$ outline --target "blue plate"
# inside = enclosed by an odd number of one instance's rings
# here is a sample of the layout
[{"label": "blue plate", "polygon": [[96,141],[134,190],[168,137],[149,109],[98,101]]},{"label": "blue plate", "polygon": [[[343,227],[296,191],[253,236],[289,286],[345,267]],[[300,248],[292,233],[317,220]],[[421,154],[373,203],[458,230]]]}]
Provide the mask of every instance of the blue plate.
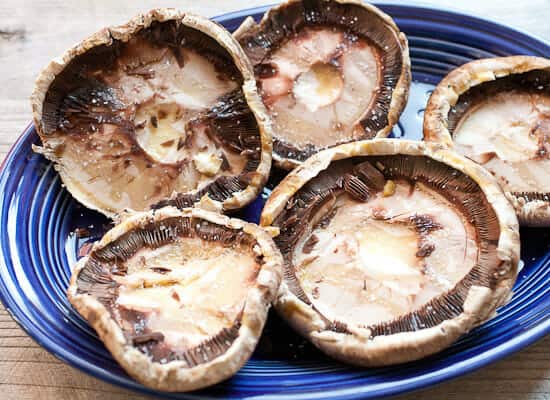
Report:
[{"label": "blue plate", "polygon": [[[86,322],[72,309],[65,296],[70,274],[70,267],[77,260],[79,248],[88,241],[96,240],[108,227],[108,220],[78,204],[63,187],[51,164],[31,150],[31,144],[39,142],[35,131],[31,125],[25,131],[5,160],[0,175],[0,259],[3,265],[0,271],[0,297],[6,308],[32,338],[59,358],[85,372],[109,382],[142,392],[159,394],[133,381],[115,362]],[[271,316],[258,349],[246,366],[232,379],[205,390],[186,394],[164,394],[165,398],[186,399],[223,398],[302,399],[327,398],[334,399],[371,398],[418,389],[468,372],[499,359],[532,343],[550,332],[550,229],[523,229],[521,233],[523,268],[519,275],[511,302],[500,309],[497,317],[472,332],[447,350],[424,360],[390,368],[360,369],[346,366],[329,359],[298,337],[276,316]],[[414,78],[409,103],[393,135],[417,139],[421,137],[422,112],[431,89],[451,69],[474,58],[518,54],[536,55],[550,57],[550,46],[538,39],[495,23],[459,13],[429,8],[384,3],[380,7],[393,17],[409,39]],[[256,8],[214,18],[233,31],[248,14],[260,19],[266,8]],[[261,198],[243,211],[245,218],[256,221],[263,202]],[[85,238],[73,233],[76,228],[86,228],[91,236]]]}]

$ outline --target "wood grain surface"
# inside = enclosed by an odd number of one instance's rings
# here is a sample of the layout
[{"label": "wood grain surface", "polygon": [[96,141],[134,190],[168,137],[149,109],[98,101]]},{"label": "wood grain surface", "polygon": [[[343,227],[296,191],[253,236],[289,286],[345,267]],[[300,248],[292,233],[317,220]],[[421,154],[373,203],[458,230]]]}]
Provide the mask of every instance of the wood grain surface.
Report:
[{"label": "wood grain surface", "polygon": [[[133,0],[86,0],[72,1],[50,0],[0,0],[0,159],[3,159],[10,147],[31,119],[28,99],[36,76],[40,70],[50,59],[59,55],[69,46],[106,25],[122,23],[138,12],[154,7],[175,7],[208,16],[274,2],[262,0],[199,0],[157,1]],[[23,332],[0,305],[0,399],[72,399],[84,400],[99,399],[143,399],[147,398],[105,383],[78,371],[58,360],[39,346]],[[424,399],[475,400],[488,399],[511,400],[550,400],[550,336],[531,347],[469,375],[417,393],[396,397],[402,400]],[[550,40],[550,0],[513,1],[475,0],[460,1],[446,0],[436,3],[501,22]]]}]

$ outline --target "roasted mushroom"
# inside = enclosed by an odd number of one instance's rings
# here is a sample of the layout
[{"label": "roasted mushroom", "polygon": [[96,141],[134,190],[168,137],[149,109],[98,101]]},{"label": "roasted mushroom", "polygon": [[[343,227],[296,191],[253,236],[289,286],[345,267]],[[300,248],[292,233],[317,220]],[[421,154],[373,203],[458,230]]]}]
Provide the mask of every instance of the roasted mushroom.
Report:
[{"label": "roasted mushroom", "polygon": [[253,64],[261,96],[273,121],[274,141],[274,160],[283,168],[290,169],[321,149],[356,140],[387,136],[398,119],[406,103],[410,81],[410,64],[407,41],[392,19],[375,7],[357,0],[291,0],[269,10],[257,26],[251,18],[247,19],[234,34]]},{"label": "roasted mushroom", "polygon": [[342,361],[363,366],[380,366],[415,360],[441,350],[471,329],[494,315],[496,308],[506,302],[516,277],[519,257],[519,237],[517,219],[511,206],[491,175],[478,165],[448,150],[421,142],[390,139],[377,139],[341,145],[316,154],[289,174],[274,190],[261,216],[261,225],[278,227],[281,233],[274,239],[284,257],[284,276],[275,305],[280,314],[298,331],[324,352]]},{"label": "roasted mushroom", "polygon": [[436,88],[429,100],[424,117],[424,137],[426,141],[440,142],[484,166],[495,176],[515,208],[521,224],[533,226],[550,226],[550,60],[536,57],[515,56],[509,57],[477,60],[466,64],[449,73]]},{"label": "roasted mushroom", "polygon": [[208,202],[211,208],[222,210],[240,208],[255,198],[268,176],[271,163],[271,137],[269,121],[256,88],[252,67],[236,41],[220,26],[206,19],[169,9],[159,9],[137,16],[125,25],[103,29],[72,48],[60,59],[53,60],[39,76],[32,98],[35,125],[44,146],[36,149],[53,161],[65,185],[75,198],[88,207],[112,216],[124,209],[145,210],[154,205],[174,204],[179,207],[189,206],[202,199]]},{"label": "roasted mushroom", "polygon": [[179,211],[171,206],[159,210],[133,214],[106,234],[93,248],[90,254],[79,261],[74,270],[68,292],[69,301],[89,321],[113,356],[132,377],[147,386],[165,391],[187,391],[211,385],[231,376],[244,364],[253,352],[266,320],[268,308],[278,289],[282,273],[282,258],[271,237],[262,229],[255,225],[200,209],[186,209]]}]

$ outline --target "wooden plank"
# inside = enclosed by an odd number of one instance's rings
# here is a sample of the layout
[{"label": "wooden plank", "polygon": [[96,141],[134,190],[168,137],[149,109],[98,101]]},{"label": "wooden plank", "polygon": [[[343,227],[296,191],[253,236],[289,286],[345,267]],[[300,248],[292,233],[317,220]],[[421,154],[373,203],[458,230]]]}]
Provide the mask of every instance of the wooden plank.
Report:
[{"label": "wooden plank", "polygon": [[26,385],[49,386],[55,387],[76,388],[91,390],[113,392],[122,392],[123,389],[118,388],[85,374],[78,373],[71,367],[63,363],[40,363],[23,361],[21,362],[0,362],[0,384]]},{"label": "wooden plank", "polygon": [[60,363],[62,362],[44,349],[40,347],[30,348],[25,348],[17,347],[9,348],[5,347],[0,349],[0,362],[8,362],[8,364],[12,362],[21,362],[23,361],[41,363]]},{"label": "wooden plank", "polygon": [[26,348],[41,347],[29,337],[19,337],[15,338],[11,337],[3,337],[0,333],[0,348],[6,347],[10,348],[11,347],[28,347]]},{"label": "wooden plank", "polygon": [[4,338],[12,338],[27,337],[26,333],[21,329],[17,327],[9,329],[4,329],[0,330],[0,336]]},{"label": "wooden plank", "polygon": [[79,388],[70,388],[50,386],[24,385],[18,385],[9,384],[1,386],[2,394],[2,398],[6,399],[29,400],[59,399],[82,400],[150,400],[153,398],[139,395],[129,391],[118,392],[91,390]]},{"label": "wooden plank", "polygon": [[6,329],[19,328],[19,326],[12,318],[8,316],[8,318],[4,319],[0,318],[0,329]]}]

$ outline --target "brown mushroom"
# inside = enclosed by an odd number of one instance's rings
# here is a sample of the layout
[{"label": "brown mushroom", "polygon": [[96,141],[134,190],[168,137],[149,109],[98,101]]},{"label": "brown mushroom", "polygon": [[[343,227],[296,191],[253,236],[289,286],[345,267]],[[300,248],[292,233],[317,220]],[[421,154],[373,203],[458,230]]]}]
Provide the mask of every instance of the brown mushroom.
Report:
[{"label": "brown mushroom", "polygon": [[171,204],[181,207],[191,206],[206,196],[214,209],[221,210],[240,208],[255,198],[267,178],[271,163],[271,136],[269,123],[257,91],[251,66],[239,45],[225,29],[209,20],[170,9],[159,9],[137,16],[125,25],[103,29],[72,48],[60,59],[53,60],[39,76],[31,99],[36,127],[43,144],[35,149],[54,162],[67,189],[83,204],[111,216],[125,209],[144,210],[151,206]]},{"label": "brown mushroom", "polygon": [[274,139],[274,159],[282,168],[292,168],[319,150],[346,142],[387,136],[398,119],[406,103],[410,81],[410,64],[407,41],[392,19],[377,8],[357,0],[315,0],[311,1],[291,0],[269,10],[258,25],[248,18],[234,34],[253,64],[261,96],[273,121]]},{"label": "brown mushroom", "polygon": [[442,350],[471,329],[494,315],[496,308],[506,302],[516,277],[519,257],[519,236],[517,220],[512,208],[492,176],[476,164],[439,146],[405,140],[375,139],[341,145],[316,154],[293,171],[275,188],[262,213],[261,225],[279,227],[281,233],[274,239],[284,257],[284,276],[275,306],[281,315],[298,331],[324,352],[342,361],[363,366],[381,366],[415,360]]},{"label": "brown mushroom", "polygon": [[442,143],[487,168],[496,178],[515,208],[521,224],[533,226],[550,226],[550,60],[536,57],[514,56],[498,58],[477,60],[466,64],[449,73],[439,84],[429,99],[424,118],[424,140]]},{"label": "brown mushroom", "polygon": [[86,257],[82,258],[75,267],[68,292],[69,299],[81,315],[89,321],[113,356],[132,377],[147,386],[165,391],[187,391],[211,385],[231,376],[247,361],[254,349],[262,331],[270,304],[276,294],[282,274],[282,258],[271,238],[264,230],[255,225],[200,209],[186,209],[179,211],[171,206],[160,210],[143,213],[135,213],[108,232]]}]

